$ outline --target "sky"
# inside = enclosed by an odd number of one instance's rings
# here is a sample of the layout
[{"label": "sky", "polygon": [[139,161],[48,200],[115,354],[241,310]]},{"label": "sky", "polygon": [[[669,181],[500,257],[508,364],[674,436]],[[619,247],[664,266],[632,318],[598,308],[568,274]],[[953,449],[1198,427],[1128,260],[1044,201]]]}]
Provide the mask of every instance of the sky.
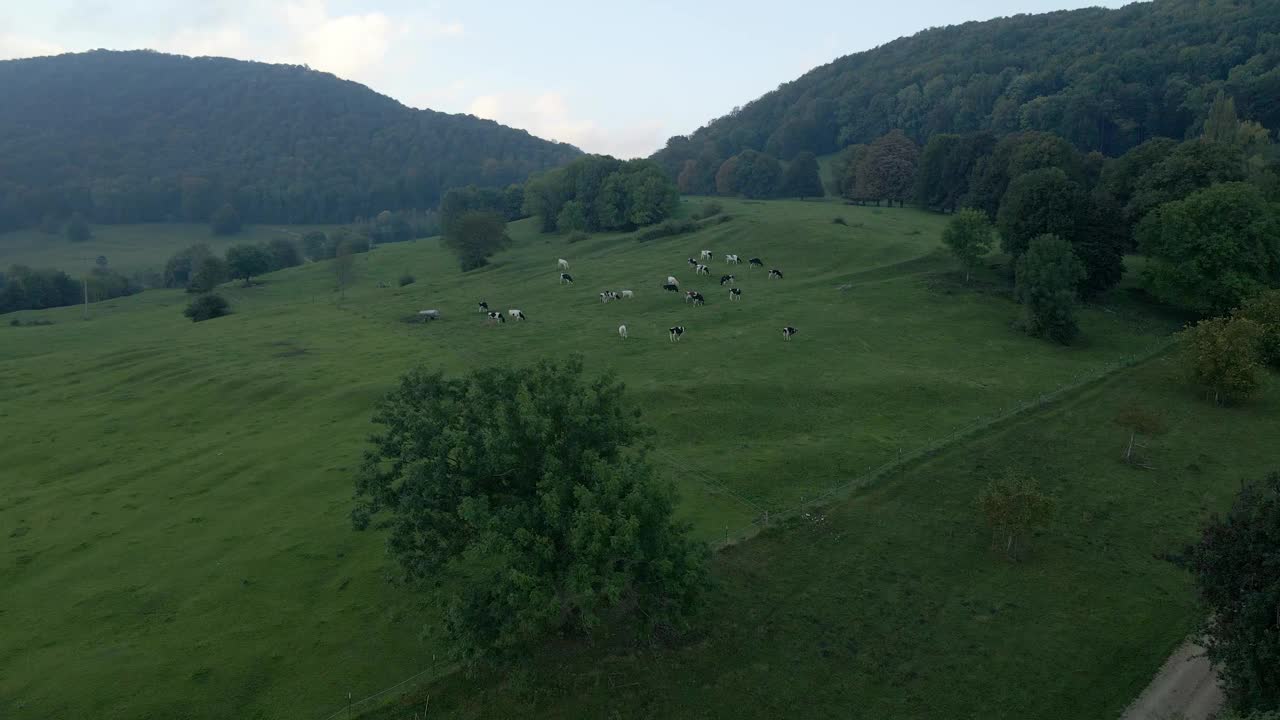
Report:
[{"label": "sky", "polygon": [[692,0],[619,3],[606,0],[423,0],[43,0],[32,2],[0,1],[0,60],[94,49],[150,49],[174,53],[302,64],[358,82],[413,107],[477,115],[595,152],[626,158],[648,155],[663,146],[669,136],[685,134],[821,64],[931,27],[1016,14],[1095,6],[1120,7],[1126,0],[899,0],[882,4],[827,0]]}]

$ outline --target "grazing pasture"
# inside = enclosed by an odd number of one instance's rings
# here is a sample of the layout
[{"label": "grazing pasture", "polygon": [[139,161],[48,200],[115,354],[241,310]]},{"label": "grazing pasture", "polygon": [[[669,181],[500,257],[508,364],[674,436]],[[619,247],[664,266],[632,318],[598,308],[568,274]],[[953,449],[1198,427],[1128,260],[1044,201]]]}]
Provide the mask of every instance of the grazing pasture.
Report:
[{"label": "grazing pasture", "polygon": [[[404,678],[439,657],[438,612],[421,595],[386,581],[392,570],[377,534],[352,532],[348,519],[354,475],[374,402],[416,363],[454,373],[490,363],[520,363],[581,352],[590,371],[617,371],[656,434],[654,461],[681,492],[681,514],[710,542],[741,535],[766,513],[792,508],[961,427],[1053,390],[1156,343],[1178,324],[1118,292],[1080,313],[1084,335],[1077,347],[1061,348],[1010,330],[1019,311],[990,273],[966,287],[938,244],[945,218],[909,210],[848,207],[826,202],[724,202],[729,222],[710,221],[696,233],[640,242],[634,234],[596,236],[577,243],[537,234],[529,221],[512,226],[514,245],[485,268],[461,275],[454,258],[432,240],[387,245],[355,259],[356,279],[340,300],[328,261],[267,275],[255,287],[223,286],[233,315],[194,325],[181,316],[186,294],[159,290],[95,305],[84,322],[78,308],[14,314],[55,321],[49,326],[0,329],[0,537],[6,538],[0,569],[0,713],[7,718],[316,717]],[[862,602],[857,621],[885,633],[928,621],[931,604],[912,604],[947,586],[984,602],[991,584],[1035,594],[1058,581],[1024,582],[971,546],[970,477],[926,491],[904,475],[881,485],[897,499],[873,513],[855,502],[841,531],[812,544],[800,528],[747,543],[716,562],[727,581],[717,609],[755,608],[739,622],[774,633],[767,608],[798,628],[809,603],[820,620],[840,602]],[[983,637],[947,639],[936,658],[889,654],[907,681],[924,673],[946,687],[934,663],[969,664]],[[706,680],[726,693],[773,670],[783,684],[786,655],[719,656],[722,677]],[[763,259],[764,268],[736,267],[739,303],[684,261],[710,250],[712,271],[725,271],[724,254]],[[1068,553],[1036,573],[1082,572],[1093,556]],[[476,306],[483,299],[496,311],[518,308],[530,319],[493,325]],[[1183,519],[1219,502],[1223,477],[1210,465],[1214,485]],[[662,288],[669,275],[707,299],[697,306]],[[788,593],[789,579],[829,571],[843,573]],[[1117,602],[1109,610],[1153,609],[1170,596],[1162,589],[1133,607]],[[1127,496],[1098,510],[1119,523],[1135,498]],[[602,305],[599,288],[629,288],[634,297]],[[1116,667],[1130,685],[1147,655]],[[1185,601],[1178,598],[1160,620],[1186,620]],[[567,259],[577,284],[561,284],[558,259]],[[733,651],[716,629],[706,652]],[[992,678],[986,687],[1014,688],[1017,678]],[[999,628],[1008,616],[973,610]],[[1147,635],[1172,636],[1179,625],[1167,623]],[[769,267],[785,268],[786,280],[765,280]],[[440,320],[421,322],[422,308],[440,309]],[[802,329],[789,343],[778,337],[787,325]],[[978,565],[1002,573],[997,579],[970,573]],[[687,328],[679,343],[669,342],[668,328]],[[1064,467],[1074,460],[1041,447]],[[947,564],[964,550],[968,565]],[[417,282],[395,287],[404,272]]]}]

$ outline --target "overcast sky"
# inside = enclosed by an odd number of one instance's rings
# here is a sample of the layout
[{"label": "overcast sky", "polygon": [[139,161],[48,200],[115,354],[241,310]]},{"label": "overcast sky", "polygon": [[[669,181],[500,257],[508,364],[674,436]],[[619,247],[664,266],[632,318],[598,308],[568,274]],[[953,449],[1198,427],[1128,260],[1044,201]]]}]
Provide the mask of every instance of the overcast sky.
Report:
[{"label": "overcast sky", "polygon": [[475,114],[596,152],[625,157],[646,155],[662,146],[668,136],[686,133],[818,65],[929,27],[1014,14],[1102,5],[1115,8],[1128,2],[1109,0],[902,0],[880,3],[821,1],[696,0],[619,3],[608,0],[490,0],[486,1],[340,0],[0,0],[0,59],[103,48],[124,49],[148,48],[175,53],[305,64],[359,82],[414,107]]}]

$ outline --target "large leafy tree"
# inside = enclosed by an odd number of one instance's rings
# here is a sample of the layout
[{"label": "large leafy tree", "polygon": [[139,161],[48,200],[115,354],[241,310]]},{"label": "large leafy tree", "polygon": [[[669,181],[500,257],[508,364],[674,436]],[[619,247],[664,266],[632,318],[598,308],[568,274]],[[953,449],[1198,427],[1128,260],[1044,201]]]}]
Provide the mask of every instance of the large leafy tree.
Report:
[{"label": "large leafy tree", "polygon": [[857,169],[855,192],[864,199],[885,200],[902,204],[913,196],[915,188],[915,180],[919,157],[919,147],[900,130],[894,130],[878,139],[869,146]]},{"label": "large leafy tree", "polygon": [[1247,298],[1280,283],[1280,215],[1256,187],[1245,183],[1223,183],[1195,193],[1184,200],[1167,203],[1143,220],[1137,230],[1140,247],[1151,260],[1143,277],[1148,290],[1163,301],[1194,311],[1209,314],[1228,312]]},{"label": "large leafy tree", "polygon": [[813,153],[806,151],[796,155],[787,167],[784,175],[782,195],[788,197],[795,197],[803,199],[809,197],[822,197],[824,193],[818,161]]},{"label": "large leafy tree", "polygon": [[1011,183],[1000,205],[997,223],[1001,236],[1002,250],[1015,257],[1025,252],[1031,240],[1041,235],[1050,234],[1069,239],[1074,237],[1086,211],[1086,200],[1079,184],[1071,180],[1063,170],[1055,167],[1036,170],[1019,175]]},{"label": "large leafy tree", "polygon": [[1158,207],[1166,203],[1183,199],[1197,191],[1218,183],[1240,180],[1244,177],[1241,152],[1237,147],[1200,140],[1181,143],[1137,179],[1125,213],[1132,222],[1139,222]]},{"label": "large leafy tree", "polygon": [[1261,335],[1257,346],[1260,359],[1265,363],[1275,368],[1280,368],[1280,289],[1273,289],[1248,299],[1236,312],[1235,316],[1242,317],[1251,320],[1259,325]]},{"label": "large leafy tree", "polygon": [[1191,382],[1202,389],[1217,404],[1242,402],[1257,392],[1261,383],[1258,344],[1263,334],[1262,326],[1244,317],[1227,318],[1223,317],[1201,321],[1183,332],[1183,363]]},{"label": "large leafy tree", "polygon": [[1280,481],[1280,473],[1272,473],[1262,480],[1242,487],[1227,515],[1210,519],[1197,543],[1186,550],[1181,561],[1194,575],[1206,619],[1202,628],[1209,657],[1216,669],[1230,705],[1243,715],[1252,711],[1280,711],[1280,635],[1277,631],[1277,610],[1280,606]]},{"label": "large leafy tree", "polygon": [[1107,192],[1099,186],[1086,198],[1083,214],[1071,239],[1074,251],[1084,264],[1086,275],[1079,288],[1081,298],[1090,299],[1096,297],[1119,283],[1125,273],[1124,252],[1130,241],[1126,233],[1120,204]]},{"label": "large leafy tree", "polygon": [[979,161],[991,154],[996,144],[996,139],[990,132],[963,134],[937,134],[931,137],[921,154],[917,176],[915,195],[916,202],[923,206],[945,211],[955,211],[963,198],[969,194],[970,182]]},{"label": "large leafy tree", "polygon": [[210,254],[201,258],[187,285],[188,292],[203,293],[211,291],[230,277],[230,272],[227,262],[218,256]]},{"label": "large leafy tree", "polygon": [[942,241],[965,268],[965,281],[969,282],[972,271],[981,266],[982,259],[991,249],[993,229],[987,216],[980,210],[966,208],[958,212],[949,222],[942,235]]},{"label": "large leafy tree", "polygon": [[[620,161],[611,157],[599,156],[586,156],[562,168],[545,173],[529,181],[524,188],[524,214],[540,216],[542,231],[567,230],[584,230],[591,231],[626,230],[658,222],[670,216],[678,205],[679,195],[676,184],[662,172],[660,167],[648,160]],[[446,221],[444,234],[450,233]]]},{"label": "large leafy tree", "polygon": [[250,284],[251,278],[271,271],[272,258],[269,252],[260,245],[244,243],[229,247],[226,253],[226,261],[231,277],[243,280],[246,286]]},{"label": "large leafy tree", "polygon": [[443,243],[456,254],[464,272],[488,265],[488,258],[510,243],[505,222],[498,214],[486,212],[468,212],[447,227]]},{"label": "large leafy tree", "polygon": [[1029,334],[1046,337],[1061,344],[1069,344],[1079,332],[1075,316],[1078,284],[1086,277],[1086,270],[1067,241],[1055,235],[1042,235],[1032,240],[1026,252],[1016,262],[1015,298],[1026,307],[1022,328]]},{"label": "large leafy tree", "polygon": [[449,607],[447,626],[459,657],[469,661],[510,658],[553,635],[590,633],[614,618],[645,632],[685,627],[706,583],[705,550],[675,521],[673,492],[657,480],[645,454],[645,430],[625,398],[623,386],[611,377],[585,379],[580,359],[560,363],[544,361],[529,368],[483,368],[457,380],[421,370],[411,371],[379,406],[373,420],[379,425],[356,482],[355,526],[386,528],[388,550],[411,581],[453,577],[459,592]]}]

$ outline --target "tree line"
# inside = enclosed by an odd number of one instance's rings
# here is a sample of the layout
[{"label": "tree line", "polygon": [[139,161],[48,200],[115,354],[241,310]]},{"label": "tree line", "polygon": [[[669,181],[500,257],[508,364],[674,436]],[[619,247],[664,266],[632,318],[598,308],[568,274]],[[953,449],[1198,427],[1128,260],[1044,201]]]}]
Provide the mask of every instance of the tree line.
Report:
[{"label": "tree line", "polygon": [[25,265],[17,264],[0,273],[0,314],[23,310],[38,310],[78,304],[84,302],[87,297],[92,302],[130,295],[143,290],[134,280],[110,269],[106,256],[99,256],[94,265],[81,279],[77,279],[58,269],[35,269]]},{"label": "tree line", "polygon": [[86,53],[0,62],[0,157],[5,157],[5,171],[0,178],[0,231],[70,218],[73,212],[99,224],[179,221],[205,223],[229,205],[244,223],[340,224],[383,211],[434,208],[448,188],[470,184],[504,186],[581,155],[573,146],[545,141],[488,120],[408,108],[361,85],[303,67],[210,58],[189,58],[146,51]]}]

